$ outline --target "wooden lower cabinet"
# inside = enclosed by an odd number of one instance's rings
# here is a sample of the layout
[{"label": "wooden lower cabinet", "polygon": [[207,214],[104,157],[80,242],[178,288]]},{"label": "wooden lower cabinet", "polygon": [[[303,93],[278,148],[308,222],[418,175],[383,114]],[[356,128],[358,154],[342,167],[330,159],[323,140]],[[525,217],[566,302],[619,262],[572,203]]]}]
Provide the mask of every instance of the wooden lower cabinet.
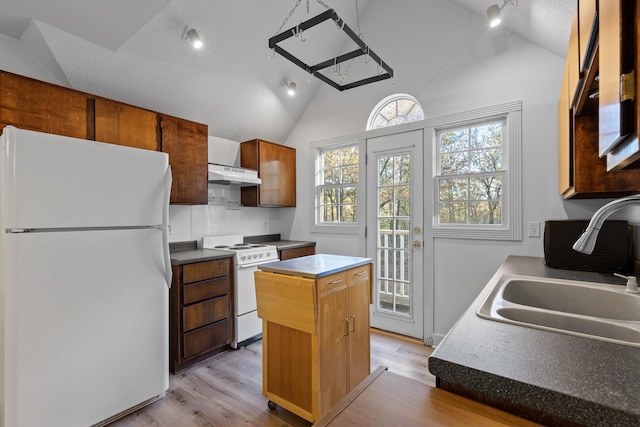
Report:
[{"label": "wooden lower cabinet", "polygon": [[327,276],[315,279],[260,271],[256,273],[256,288],[258,304],[258,315],[263,319],[263,394],[270,400],[270,407],[277,404],[311,422],[317,421],[364,379],[370,374],[370,350],[369,307],[371,295],[371,263]]},{"label": "wooden lower cabinet", "polygon": [[315,254],[315,245],[310,245],[312,246],[307,246],[295,248],[287,249],[283,249],[279,251],[279,258],[281,261],[284,260],[301,257]]},{"label": "wooden lower cabinet", "polygon": [[174,277],[170,294],[170,311],[169,315],[170,327],[169,347],[170,351],[170,372],[175,373],[187,368],[230,347],[233,337],[233,266],[231,258],[173,266]]}]

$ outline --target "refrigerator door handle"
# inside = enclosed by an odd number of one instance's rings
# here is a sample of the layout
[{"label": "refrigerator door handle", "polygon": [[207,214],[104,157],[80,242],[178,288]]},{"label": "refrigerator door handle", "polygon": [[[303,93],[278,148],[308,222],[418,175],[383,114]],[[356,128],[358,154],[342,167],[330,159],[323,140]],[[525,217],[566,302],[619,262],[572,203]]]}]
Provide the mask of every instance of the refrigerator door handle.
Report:
[{"label": "refrigerator door handle", "polygon": [[164,193],[163,216],[163,248],[164,256],[165,278],[168,287],[171,288],[172,278],[172,273],[171,260],[169,246],[169,236],[168,238],[170,224],[169,223],[169,209],[172,180],[171,166],[168,166],[165,176]]}]

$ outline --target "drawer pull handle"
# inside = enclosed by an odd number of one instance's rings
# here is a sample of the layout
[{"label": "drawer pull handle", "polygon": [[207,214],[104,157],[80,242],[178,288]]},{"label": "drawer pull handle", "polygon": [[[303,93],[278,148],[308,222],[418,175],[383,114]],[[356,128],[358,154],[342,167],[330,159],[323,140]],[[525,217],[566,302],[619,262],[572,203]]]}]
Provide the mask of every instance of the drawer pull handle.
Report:
[{"label": "drawer pull handle", "polygon": [[356,328],[356,317],[354,315],[350,315],[349,318],[352,319],[353,319],[353,325],[352,329],[349,330],[349,332],[355,332]]},{"label": "drawer pull handle", "polygon": [[338,279],[334,281],[329,283],[330,285],[337,284],[343,281],[341,280],[343,279]]},{"label": "drawer pull handle", "polygon": [[358,273],[354,273],[355,276],[361,276],[367,273],[364,271],[362,271]]},{"label": "drawer pull handle", "polygon": [[345,326],[345,331],[344,336],[348,336],[350,331],[349,328],[349,319],[344,318]]}]

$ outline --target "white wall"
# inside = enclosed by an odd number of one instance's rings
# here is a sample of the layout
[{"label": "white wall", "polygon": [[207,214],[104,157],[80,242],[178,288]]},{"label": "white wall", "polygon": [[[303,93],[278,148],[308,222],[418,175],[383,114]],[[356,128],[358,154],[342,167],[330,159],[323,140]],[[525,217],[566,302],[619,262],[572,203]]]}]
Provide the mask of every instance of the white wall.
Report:
[{"label": "white wall", "polygon": [[[68,83],[62,78],[56,77],[56,75],[45,66],[43,62],[28,49],[25,43],[17,39],[0,34],[0,70],[6,71],[40,80],[59,85],[68,87]],[[30,30],[29,34],[33,33]]]},{"label": "white wall", "polygon": [[[434,284],[434,313],[425,313],[433,316],[434,338],[438,342],[475,297],[508,255],[543,256],[542,238],[527,238],[526,226],[529,221],[543,222],[547,219],[588,218],[604,201],[563,202],[557,191],[557,102],[565,60],[504,30],[488,30],[484,17],[474,16],[443,0],[404,0],[397,2],[374,2],[362,20],[362,29],[369,44],[394,69],[395,77],[392,81],[381,82],[339,93],[325,84],[320,90],[288,138],[287,144],[298,149],[298,206],[295,212],[286,214],[283,222],[292,221],[290,233],[294,238],[317,240],[317,251],[364,256],[361,236],[342,236],[311,233],[312,203],[310,191],[312,183],[310,142],[364,131],[369,114],[378,101],[393,93],[405,92],[417,97],[429,118],[517,100],[523,100],[523,210],[524,238],[522,242],[495,242],[472,240],[439,239],[433,240],[434,262],[433,278]],[[375,34],[366,33],[370,28],[382,28]]]}]

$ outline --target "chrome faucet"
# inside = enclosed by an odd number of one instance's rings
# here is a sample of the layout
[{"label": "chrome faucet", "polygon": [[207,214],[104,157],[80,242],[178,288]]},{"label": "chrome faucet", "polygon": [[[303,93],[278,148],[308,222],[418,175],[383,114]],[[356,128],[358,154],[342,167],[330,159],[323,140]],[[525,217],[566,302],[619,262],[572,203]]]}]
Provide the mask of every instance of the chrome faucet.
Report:
[{"label": "chrome faucet", "polygon": [[603,206],[595,212],[586,229],[573,246],[573,249],[584,254],[591,254],[594,249],[598,234],[605,220],[613,213],[624,207],[635,204],[640,206],[640,194],[635,195],[615,200]]}]

